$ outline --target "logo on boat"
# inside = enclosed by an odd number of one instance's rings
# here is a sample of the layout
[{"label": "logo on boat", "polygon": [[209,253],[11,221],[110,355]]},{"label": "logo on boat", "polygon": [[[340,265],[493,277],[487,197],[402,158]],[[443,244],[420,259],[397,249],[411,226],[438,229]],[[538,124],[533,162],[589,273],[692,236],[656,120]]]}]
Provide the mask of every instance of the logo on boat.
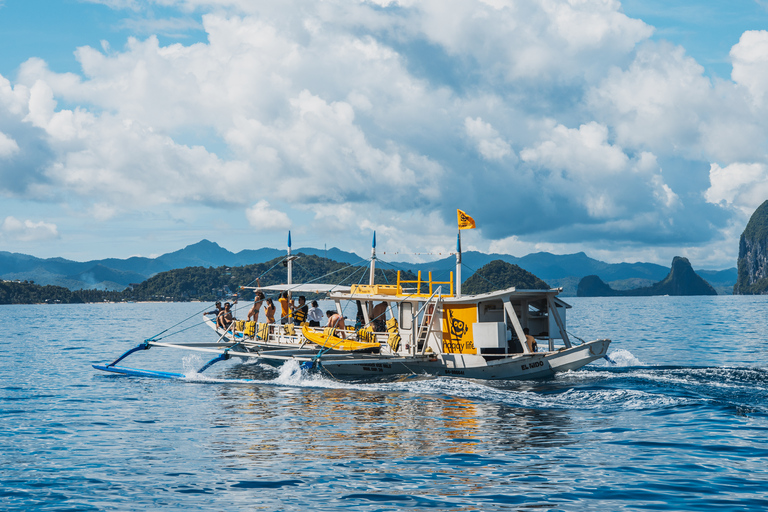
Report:
[{"label": "logo on boat", "polygon": [[450,310],[448,310],[449,322],[450,331],[452,335],[460,339],[465,335],[468,330],[468,326],[464,321],[457,319],[452,315]]}]

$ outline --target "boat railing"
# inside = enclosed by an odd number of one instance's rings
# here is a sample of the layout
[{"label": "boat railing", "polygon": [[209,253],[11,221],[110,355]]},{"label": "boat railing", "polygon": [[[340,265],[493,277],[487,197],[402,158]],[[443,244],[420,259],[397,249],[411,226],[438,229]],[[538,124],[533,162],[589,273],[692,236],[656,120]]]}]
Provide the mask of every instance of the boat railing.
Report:
[{"label": "boat railing", "polygon": [[[434,281],[432,275],[432,271],[428,272],[428,280],[422,280],[422,272],[418,271],[417,276],[417,280],[405,280],[401,278],[401,271],[397,271],[397,289],[399,295],[407,295],[417,297],[424,297],[431,296],[438,292],[440,296],[444,296],[441,292],[442,285],[448,285],[451,293],[444,295],[447,296],[454,296],[454,291],[453,272],[450,272],[450,281]],[[405,289],[404,285],[416,285]],[[428,292],[421,292],[425,286]]]}]

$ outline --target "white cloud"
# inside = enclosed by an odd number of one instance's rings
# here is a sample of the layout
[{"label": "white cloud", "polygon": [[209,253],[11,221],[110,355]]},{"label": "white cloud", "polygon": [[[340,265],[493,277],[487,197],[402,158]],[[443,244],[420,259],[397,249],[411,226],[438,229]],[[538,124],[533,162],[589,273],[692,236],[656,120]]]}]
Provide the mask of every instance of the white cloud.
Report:
[{"label": "white cloud", "polygon": [[592,122],[571,130],[561,125],[556,125],[538,146],[522,150],[520,154],[523,161],[542,168],[547,172],[542,176],[547,190],[582,204],[590,217],[609,220],[637,214],[638,199],[644,199],[643,211],[654,210],[657,204],[669,208],[676,204],[678,197],[663,181],[654,156],[649,153],[640,153],[636,159],[630,159],[619,146],[608,143],[608,127]]},{"label": "white cloud", "polygon": [[250,225],[258,231],[283,231],[291,228],[291,221],[287,214],[271,207],[270,203],[265,200],[261,200],[246,210],[246,217]]},{"label": "white cloud", "polygon": [[0,158],[5,157],[11,156],[19,151],[19,147],[16,141],[0,131]]},{"label": "white cloud", "polygon": [[735,83],[742,85],[748,89],[756,105],[765,106],[765,96],[768,91],[768,31],[762,30],[744,31],[738,43],[732,47],[730,54],[733,66],[732,77]]},{"label": "white cloud", "polygon": [[478,116],[475,120],[468,116],[465,120],[465,128],[468,136],[475,142],[478,151],[485,159],[492,160],[500,160],[507,156],[511,153],[510,145],[501,138],[496,130],[490,124],[485,122]]},{"label": "white cloud", "polygon": [[721,167],[717,164],[711,164],[709,175],[711,185],[705,192],[706,201],[715,204],[723,204],[736,207],[745,213],[750,214],[768,198],[768,166],[763,163],[735,163],[725,167]]},{"label": "white cloud", "polygon": [[[15,84],[0,76],[0,158],[0,189],[5,194],[53,201],[72,211],[89,210],[93,218],[109,221],[137,211],[169,209],[168,217],[191,223],[194,215],[178,215],[179,209],[199,206],[246,210],[246,219],[260,229],[343,229],[355,234],[375,228],[396,240],[427,248],[441,245],[426,233],[446,234],[457,202],[483,221],[475,236],[523,247],[563,247],[597,240],[636,240],[656,244],[693,236],[711,239],[727,228],[732,206],[753,204],[749,184],[721,179],[718,169],[751,175],[736,165],[768,166],[764,148],[768,127],[760,102],[768,82],[763,67],[765,32],[746,33],[732,51],[734,80],[712,81],[682,48],[647,41],[653,28],[624,14],[615,0],[526,0],[324,1],[249,2],[244,0],[162,0],[171,19],[157,21],[156,30],[188,29],[184,15],[201,12],[207,42],[161,45],[158,37],[129,38],[124,47],[77,48],[80,73],[55,73],[38,57],[21,64]],[[106,6],[148,14],[146,4],[125,0],[101,0]],[[311,214],[294,222],[260,198]],[[722,216],[707,220],[703,207]]]},{"label": "white cloud", "polygon": [[59,235],[56,224],[48,223],[42,221],[36,222],[29,220],[22,221],[12,216],[8,216],[4,220],[0,228],[5,235],[12,239],[25,242],[45,240],[58,238]]}]

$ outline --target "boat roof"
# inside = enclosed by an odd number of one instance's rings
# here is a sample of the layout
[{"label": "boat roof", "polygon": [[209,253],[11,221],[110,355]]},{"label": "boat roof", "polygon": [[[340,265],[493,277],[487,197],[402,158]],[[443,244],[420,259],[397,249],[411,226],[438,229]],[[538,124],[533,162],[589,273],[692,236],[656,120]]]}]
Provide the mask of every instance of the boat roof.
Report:
[{"label": "boat roof", "polygon": [[334,284],[312,283],[301,283],[299,284],[280,284],[256,287],[250,286],[241,288],[257,290],[276,291],[284,291],[310,293],[326,293],[337,292],[348,293],[352,290],[350,286]]},{"label": "boat roof", "polygon": [[[555,296],[561,292],[562,288],[544,289],[524,289],[518,290],[515,286],[506,289],[493,291],[481,294],[465,295],[458,297],[447,295],[442,296],[443,302],[451,304],[470,303],[477,303],[492,300],[507,300],[511,299],[532,301],[544,299],[548,296],[552,296],[557,305],[566,308],[571,308],[571,306]],[[398,294],[354,293],[338,290],[330,293],[331,299],[396,302],[400,302],[412,299],[427,300],[429,296],[425,294]]]}]

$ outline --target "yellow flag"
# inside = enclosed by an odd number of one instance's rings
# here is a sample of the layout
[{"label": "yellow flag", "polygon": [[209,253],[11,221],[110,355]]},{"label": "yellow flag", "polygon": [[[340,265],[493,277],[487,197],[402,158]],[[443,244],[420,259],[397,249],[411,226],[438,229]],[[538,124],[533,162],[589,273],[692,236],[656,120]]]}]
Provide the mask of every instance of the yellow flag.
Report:
[{"label": "yellow flag", "polygon": [[458,230],[465,229],[472,229],[476,227],[474,219],[461,210],[457,209],[458,225]]}]

